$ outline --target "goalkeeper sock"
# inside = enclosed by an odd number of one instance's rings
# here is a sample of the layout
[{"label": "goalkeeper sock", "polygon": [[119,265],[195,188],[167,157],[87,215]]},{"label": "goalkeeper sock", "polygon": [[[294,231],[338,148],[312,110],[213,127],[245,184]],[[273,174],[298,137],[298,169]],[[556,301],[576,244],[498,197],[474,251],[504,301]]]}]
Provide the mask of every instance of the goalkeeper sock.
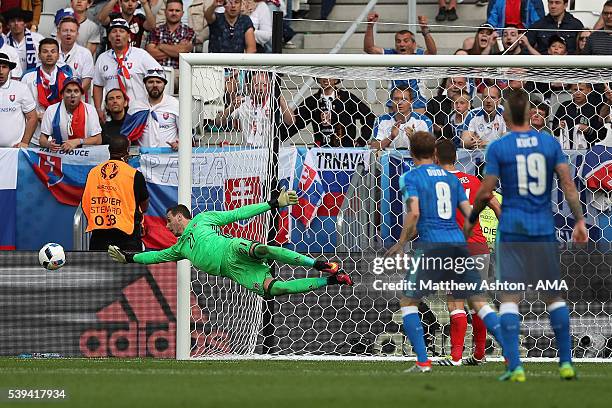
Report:
[{"label": "goalkeeper sock", "polygon": [[480,360],[485,357],[486,336],[487,330],[485,325],[483,321],[478,314],[472,311],[472,325],[473,331],[474,353],[475,358]]},{"label": "goalkeeper sock", "polygon": [[453,310],[450,314],[450,332],[451,352],[451,356],[454,361],[459,361],[462,357],[464,345],[464,340],[467,328],[467,316],[464,310]]},{"label": "goalkeeper sock", "polygon": [[414,351],[417,355],[417,362],[424,363],[428,361],[427,353],[423,333],[423,328],[419,316],[417,306],[403,306],[401,310],[403,318],[403,326],[405,334],[409,339]]},{"label": "goalkeeper sock", "polygon": [[[504,355],[508,363],[508,370],[512,371],[521,365],[519,354],[519,344],[520,318],[517,304],[510,302],[505,302],[500,305],[500,317],[499,321],[501,326],[501,335],[503,343]],[[493,335],[485,317],[483,320]]]},{"label": "goalkeeper sock", "polygon": [[268,293],[273,296],[302,293],[311,291],[322,287],[328,285],[328,277],[323,277],[321,278],[305,278],[286,281],[274,281],[271,288],[268,288]]},{"label": "goalkeeper sock", "polygon": [[309,257],[288,249],[282,247],[274,246],[265,246],[266,252],[265,254],[258,254],[258,247],[255,248],[255,254],[262,257],[275,260],[285,264],[298,266],[313,267],[315,263],[315,259]]},{"label": "goalkeeper sock", "polygon": [[551,326],[555,334],[556,342],[559,353],[559,359],[560,363],[571,362],[571,348],[570,327],[569,312],[565,302],[559,301],[551,304],[547,307]]}]

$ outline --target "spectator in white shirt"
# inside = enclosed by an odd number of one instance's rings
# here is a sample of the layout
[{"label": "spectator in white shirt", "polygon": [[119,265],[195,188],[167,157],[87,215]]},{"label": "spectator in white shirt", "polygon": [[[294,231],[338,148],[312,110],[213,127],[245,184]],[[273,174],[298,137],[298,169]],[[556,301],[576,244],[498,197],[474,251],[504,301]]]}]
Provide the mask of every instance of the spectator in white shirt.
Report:
[{"label": "spectator in white shirt", "polygon": [[26,22],[32,21],[33,12],[19,9],[11,9],[4,14],[5,20],[7,21],[10,31],[7,37],[8,43],[17,50],[19,57],[19,63],[23,72],[36,67],[39,61],[37,57],[38,53],[38,45],[44,37],[37,32],[33,32],[26,28]]},{"label": "spectator in white shirt", "polygon": [[272,47],[271,43],[272,35],[272,11],[267,5],[265,0],[242,0],[242,14],[249,16],[253,24],[255,38],[257,45],[257,52],[272,52]]},{"label": "spectator in white shirt", "polygon": [[394,112],[380,116],[376,121],[373,134],[376,140],[371,143],[371,148],[376,149],[384,149],[388,147],[393,149],[406,148],[410,147],[410,138],[415,133],[421,131],[428,132],[432,132],[433,128],[433,124],[427,116],[413,111],[413,94],[409,85],[400,85],[393,89],[391,94]]},{"label": "spectator in white shirt", "polygon": [[71,0],[71,7],[74,11],[74,16],[79,24],[79,31],[77,39],[77,44],[88,49],[92,55],[95,55],[96,50],[100,43],[100,29],[98,25],[87,17],[87,12],[92,3],[92,0]]},{"label": "spectator in white shirt", "polygon": [[15,68],[17,64],[9,59],[6,54],[0,52],[0,123],[4,124],[3,130],[0,133],[0,147],[28,147],[37,124],[37,120],[35,108],[36,106],[31,94],[25,85],[17,81],[11,80],[11,70]]},{"label": "spectator in white shirt", "polygon": [[154,69],[148,71],[144,78],[144,81],[148,96],[147,100],[136,100],[131,103],[120,133],[142,147],[170,147],[174,150],[178,150],[178,129],[179,103],[176,98],[164,92],[167,80],[163,69]]},{"label": "spectator in white shirt", "polygon": [[463,132],[462,138],[465,149],[477,149],[486,147],[491,142],[500,138],[506,131],[506,124],[503,115],[503,109],[500,105],[501,101],[501,91],[496,85],[485,88],[482,95],[483,99],[483,108],[471,110],[465,121],[469,122],[468,129]]},{"label": "spectator in white shirt", "polygon": [[[249,95],[244,97],[240,96],[236,96],[225,110],[219,113],[215,121],[215,126],[228,126],[230,122],[238,122],[242,133],[243,143],[248,146],[257,147],[269,146],[273,132],[273,115],[271,99],[272,99],[272,85],[268,72],[259,72],[253,73],[249,86]],[[281,96],[279,99],[279,106],[282,113],[283,119],[285,125],[293,124],[294,120],[292,112],[288,107],[285,98]]]},{"label": "spectator in white shirt", "polygon": [[89,91],[94,73],[94,63],[93,58],[89,50],[76,43],[80,29],[79,24],[74,17],[65,17],[60,22],[58,26],[58,39],[60,42],[60,58],[59,62],[67,65],[71,68],[73,76],[79,78],[82,82],[85,95],[87,95]]},{"label": "spectator in white shirt", "polygon": [[144,100],[148,97],[143,81],[146,72],[151,69],[163,69],[159,63],[147,52],[140,48],[129,46],[130,34],[130,29],[127,22],[123,19],[117,18],[110,23],[109,30],[109,40],[112,48],[100,55],[96,63],[93,82],[94,86],[93,93],[93,100],[101,122],[105,121],[105,111],[102,105],[104,91],[119,88],[128,96],[129,101]]},{"label": "spectator in white shirt", "polygon": [[65,80],[62,87],[62,101],[51,106],[45,112],[41,126],[40,145],[54,151],[60,150],[68,152],[86,145],[100,145],[102,140],[101,129],[96,111],[93,106],[82,101],[83,91],[81,80],[73,77]]},{"label": "spectator in white shirt", "polygon": [[[72,72],[69,66],[58,63],[59,57],[59,46],[56,40],[51,38],[46,38],[41,41],[39,48],[39,59],[42,64],[35,69],[26,72],[21,81],[24,84],[28,87],[36,104],[36,108],[38,123],[41,124],[44,113],[48,107],[61,101],[61,87],[65,79],[72,76]],[[38,145],[40,133],[40,125],[38,125],[31,141],[34,145]]]}]

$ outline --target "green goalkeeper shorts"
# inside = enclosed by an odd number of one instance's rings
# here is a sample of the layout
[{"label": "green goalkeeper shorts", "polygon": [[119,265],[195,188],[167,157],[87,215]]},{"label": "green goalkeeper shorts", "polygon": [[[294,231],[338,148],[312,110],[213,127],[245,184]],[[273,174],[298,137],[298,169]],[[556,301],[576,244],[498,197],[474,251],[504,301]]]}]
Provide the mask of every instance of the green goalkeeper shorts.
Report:
[{"label": "green goalkeeper shorts", "polygon": [[268,278],[272,278],[270,271],[270,267],[262,260],[250,255],[250,251],[253,244],[257,244],[256,242],[240,238],[232,238],[228,248],[229,250],[222,262],[221,269],[222,275],[227,277],[249,290],[254,292],[263,297],[265,295],[264,290],[264,281]]}]

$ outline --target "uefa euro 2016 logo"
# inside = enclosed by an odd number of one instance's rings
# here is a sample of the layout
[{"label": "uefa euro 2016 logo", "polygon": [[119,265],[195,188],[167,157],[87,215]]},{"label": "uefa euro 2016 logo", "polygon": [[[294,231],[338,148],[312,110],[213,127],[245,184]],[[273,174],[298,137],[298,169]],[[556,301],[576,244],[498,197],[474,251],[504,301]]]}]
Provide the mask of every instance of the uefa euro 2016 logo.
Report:
[{"label": "uefa euro 2016 logo", "polygon": [[101,174],[104,179],[112,179],[117,176],[118,172],[119,172],[119,168],[117,164],[112,162],[111,162],[104,164],[101,169]]}]

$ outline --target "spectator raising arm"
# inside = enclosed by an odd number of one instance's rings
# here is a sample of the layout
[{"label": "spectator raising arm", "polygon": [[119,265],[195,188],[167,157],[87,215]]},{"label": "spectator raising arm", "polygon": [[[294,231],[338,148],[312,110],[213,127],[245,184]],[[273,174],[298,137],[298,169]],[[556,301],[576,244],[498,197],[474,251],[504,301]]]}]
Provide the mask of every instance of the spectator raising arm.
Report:
[{"label": "spectator raising arm", "polygon": [[432,35],[431,36],[430,30],[428,26],[428,20],[426,16],[418,16],[418,22],[420,26],[422,34],[424,38],[425,42],[426,50],[425,54],[432,55],[437,55],[437,47]]},{"label": "spectator raising arm", "polygon": [[140,0],[140,2],[144,11],[146,19],[143,25],[144,29],[148,31],[152,31],[156,26],[156,20],[155,15],[151,9],[150,5],[149,0]]},{"label": "spectator raising arm", "polygon": [[225,0],[215,0],[206,10],[204,14],[204,16],[208,24],[209,25],[213,24],[216,20],[216,16],[215,12],[216,8],[224,6]]},{"label": "spectator raising arm", "polygon": [[115,7],[115,6],[119,0],[109,0],[105,6],[101,9],[98,15],[98,20],[103,26],[107,26],[110,22],[110,15]]},{"label": "spectator raising arm", "polygon": [[367,20],[369,24],[367,25],[366,30],[364,37],[364,51],[368,54],[384,54],[384,49],[375,45],[374,38],[374,25],[378,20],[380,16],[376,13],[373,12],[368,14]]}]

